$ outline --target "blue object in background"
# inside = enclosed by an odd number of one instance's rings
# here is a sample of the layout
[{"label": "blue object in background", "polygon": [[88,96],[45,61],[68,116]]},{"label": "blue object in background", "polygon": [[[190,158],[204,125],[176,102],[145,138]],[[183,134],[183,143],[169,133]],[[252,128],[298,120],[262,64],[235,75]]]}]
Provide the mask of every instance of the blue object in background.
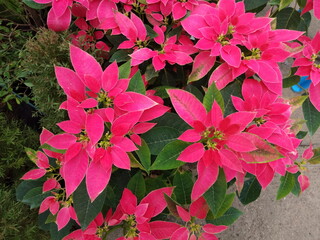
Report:
[{"label": "blue object in background", "polygon": [[296,85],[292,86],[291,89],[295,92],[300,92],[304,90],[304,89],[308,89],[310,87],[311,81],[308,77],[305,76],[300,78],[300,82]]}]

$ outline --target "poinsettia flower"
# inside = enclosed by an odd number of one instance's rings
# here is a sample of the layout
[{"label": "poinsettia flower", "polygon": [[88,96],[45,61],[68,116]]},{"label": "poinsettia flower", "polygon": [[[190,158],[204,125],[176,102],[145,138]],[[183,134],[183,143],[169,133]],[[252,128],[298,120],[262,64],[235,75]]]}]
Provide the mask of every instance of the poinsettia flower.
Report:
[{"label": "poinsettia flower", "polygon": [[119,27],[121,32],[124,36],[128,38],[128,40],[123,42],[119,45],[118,49],[127,49],[132,48],[136,46],[140,48],[145,47],[147,43],[146,41],[147,39],[147,31],[141,19],[131,12],[131,16],[130,14],[131,19],[124,15],[116,11],[115,15],[115,19]]},{"label": "poinsettia flower", "polygon": [[33,169],[24,174],[21,178],[21,179],[26,180],[33,180],[38,179],[44,176],[49,168],[50,168],[49,160],[47,156],[42,152],[41,151],[37,151],[36,155],[35,164],[37,165],[38,169]]},{"label": "poinsettia flower", "polygon": [[180,65],[184,65],[193,62],[192,58],[185,52],[173,50],[176,46],[177,37],[173,36],[165,40],[164,33],[163,29],[157,26],[154,26],[154,30],[158,33],[158,37],[154,38],[155,42],[162,46],[162,50],[158,51],[152,50],[148,48],[142,48],[133,52],[131,55],[132,60],[131,65],[134,66],[138,65],[147,60],[152,58],[152,63],[156,71],[158,71],[164,68],[166,63],[167,62],[171,64],[175,64],[176,63]]},{"label": "poinsettia flower", "polygon": [[314,14],[317,19],[320,19],[320,2],[316,0],[307,0],[305,7],[302,10],[301,15],[302,15],[307,12],[308,12],[313,9],[314,10]]},{"label": "poinsettia flower", "polygon": [[[232,169],[242,173],[242,168],[241,161],[234,152],[248,152],[253,151],[257,148],[251,141],[248,135],[243,130],[252,122],[257,113],[253,112],[243,111],[231,114],[224,119],[221,109],[215,101],[211,109],[208,113],[199,100],[192,94],[182,90],[170,89],[168,93],[174,108],[178,115],[189,124],[193,128],[186,131],[177,139],[194,143],[181,152],[177,159],[184,162],[198,162],[198,179],[192,191],[191,199],[196,199],[202,195],[216,180],[218,173],[218,167],[221,166]],[[188,105],[185,104],[187,101]]]},{"label": "poinsettia flower", "polygon": [[171,236],[170,240],[186,240],[191,239],[198,240],[196,239],[203,240],[208,239],[219,240],[214,234],[219,233],[227,229],[227,226],[222,225],[218,226],[211,224],[206,224],[202,226],[195,222],[195,218],[201,219],[205,218],[207,214],[209,209],[207,204],[204,198],[201,197],[195,201],[191,203],[189,211],[178,205],[177,204],[176,208],[178,215],[186,224],[175,231]]},{"label": "poinsettia flower", "polygon": [[302,52],[302,56],[296,59],[293,64],[293,67],[299,67],[295,74],[301,76],[307,76],[311,79],[312,83],[310,86],[309,92],[310,96],[310,100],[317,110],[320,111],[320,100],[319,96],[320,86],[320,64],[319,60],[320,56],[319,54],[320,50],[320,30],[310,42],[307,41],[303,43],[305,46]]},{"label": "poinsettia flower", "polygon": [[[122,222],[126,222],[130,225],[130,229],[126,233],[121,239],[131,239],[135,237],[141,237],[138,239],[160,239],[169,238],[179,225],[174,223],[166,222],[161,221],[149,222],[152,218],[160,214],[164,210],[166,206],[166,202],[164,197],[164,193],[170,197],[174,188],[166,187],[155,190],[151,192],[138,203],[137,198],[130,190],[125,188],[121,197],[120,202],[115,211],[112,217],[110,218],[109,223],[110,226],[117,225]],[[151,238],[142,238],[148,236]],[[162,227],[166,226],[166,228]]]}]

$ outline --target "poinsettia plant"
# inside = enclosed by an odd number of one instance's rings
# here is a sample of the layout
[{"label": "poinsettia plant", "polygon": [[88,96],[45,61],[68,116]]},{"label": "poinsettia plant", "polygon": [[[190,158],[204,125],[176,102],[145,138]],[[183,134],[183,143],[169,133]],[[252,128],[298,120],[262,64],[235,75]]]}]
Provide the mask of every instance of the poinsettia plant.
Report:
[{"label": "poinsettia plant", "polygon": [[[57,80],[66,97],[59,107],[69,115],[67,120],[57,123],[62,132],[53,133],[44,128],[40,137],[40,146],[38,150],[27,149],[28,156],[37,166],[22,176],[23,181],[17,189],[17,198],[34,208],[38,206],[42,227],[50,230],[54,239],[107,239],[114,230],[123,227],[123,234],[116,239],[169,239],[174,240],[217,239],[216,234],[227,229],[242,213],[232,205],[236,195],[244,205],[258,198],[261,190],[266,188],[278,174],[282,181],[276,198],[281,199],[291,192],[297,195],[306,190],[310,184],[306,172],[308,165],[319,163],[319,149],[312,149],[312,142],[300,159],[297,150],[306,134],[312,136],[320,126],[320,31],[311,39],[305,35],[310,23],[310,10],[314,8],[315,17],[320,18],[318,1],[297,1],[296,8],[288,6],[292,1],[243,1],[227,0],[213,1],[191,0],[74,0],[33,0],[48,7],[47,26],[54,31],[69,31],[71,69],[61,66],[54,66]],[[291,99],[284,98],[281,91],[299,82],[299,76],[308,76],[312,81],[310,89],[305,89],[302,95]],[[301,131],[302,123],[291,118],[292,112],[302,106],[308,131]],[[284,77],[278,65],[293,58],[291,75]],[[101,57],[99,63],[88,51],[97,53]],[[256,14],[267,6],[267,10],[259,18]],[[249,191],[249,186],[255,186],[255,191]]]}]

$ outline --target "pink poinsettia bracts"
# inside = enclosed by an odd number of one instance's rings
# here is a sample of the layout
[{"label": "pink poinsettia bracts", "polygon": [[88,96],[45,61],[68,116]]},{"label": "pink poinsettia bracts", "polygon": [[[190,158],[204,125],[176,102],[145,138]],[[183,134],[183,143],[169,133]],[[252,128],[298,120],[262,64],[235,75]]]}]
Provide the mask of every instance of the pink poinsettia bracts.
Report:
[{"label": "pink poinsettia bracts", "polygon": [[245,111],[235,113],[224,118],[221,109],[215,101],[211,109],[208,113],[202,104],[194,95],[182,90],[167,90],[176,113],[193,128],[184,132],[178,139],[184,141],[194,143],[189,146],[179,155],[178,160],[186,162],[198,162],[198,179],[195,184],[192,193],[192,199],[196,199],[202,195],[215,181],[218,175],[218,166],[231,169],[238,172],[243,172],[241,162],[241,160],[237,157],[236,152],[248,152],[253,151],[257,148],[248,135],[249,134],[242,131],[254,120],[256,113]]},{"label": "pink poinsettia bracts", "polygon": [[311,79],[312,83],[310,86],[309,92],[310,96],[310,100],[317,110],[320,111],[320,99],[319,95],[320,87],[320,60],[319,62],[320,54],[320,32],[317,32],[314,38],[310,41],[305,41],[304,44],[305,46],[302,52],[301,56],[296,59],[293,64],[293,67],[299,67],[295,74],[301,76],[307,76]]},{"label": "pink poinsettia bracts", "polygon": [[[154,39],[157,44],[161,45],[162,49],[160,50],[152,50],[148,48],[142,48],[135,51],[131,54],[132,62],[131,61],[132,66],[136,66],[149,59],[152,58],[152,63],[156,71],[158,71],[164,68],[167,62],[170,64],[175,64],[184,65],[192,62],[193,61],[189,54],[191,53],[185,53],[185,51],[180,51],[179,48],[180,44],[176,44],[177,40],[177,36],[173,36],[165,40],[164,29],[154,25],[154,31],[159,35]],[[184,46],[193,50],[193,46],[188,46]]]},{"label": "pink poinsettia bracts", "polygon": [[212,224],[206,224],[202,226],[196,223],[195,218],[200,219],[204,219],[207,214],[209,209],[207,204],[204,198],[200,196],[196,201],[192,202],[190,206],[189,211],[178,205],[176,206],[177,214],[186,224],[175,231],[171,236],[170,240],[190,240],[188,239],[197,240],[207,240],[205,239],[219,240],[214,234],[219,233],[227,229],[227,226],[219,225],[221,226],[216,226]]},{"label": "pink poinsettia bracts", "polygon": [[314,14],[317,19],[320,19],[320,2],[316,0],[307,0],[306,4],[301,13],[302,15],[307,12],[313,9],[314,10]]}]

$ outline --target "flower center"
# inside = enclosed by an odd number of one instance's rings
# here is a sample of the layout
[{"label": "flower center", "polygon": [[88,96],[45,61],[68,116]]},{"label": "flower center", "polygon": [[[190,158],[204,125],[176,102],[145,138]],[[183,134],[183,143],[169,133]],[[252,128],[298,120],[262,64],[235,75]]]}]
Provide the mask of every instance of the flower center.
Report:
[{"label": "flower center", "polygon": [[319,69],[320,69],[320,56],[316,54],[313,54],[311,58],[313,62],[313,66]]},{"label": "flower center", "polygon": [[102,138],[98,143],[99,146],[105,149],[107,149],[107,148],[112,146],[111,142],[110,141],[112,137],[112,135],[108,130],[108,132],[104,134]]},{"label": "flower center", "polygon": [[85,130],[82,130],[78,138],[79,141],[82,142],[89,142],[90,139],[89,138]]},{"label": "flower center", "polygon": [[217,147],[220,140],[221,142],[224,138],[224,133],[220,131],[215,129],[216,128],[208,128],[210,129],[206,129],[202,134],[202,142],[204,143],[205,147],[207,150],[210,149],[215,150]]},{"label": "flower center", "polygon": [[254,121],[257,125],[258,126],[259,126],[265,123],[267,121],[262,117],[258,118],[255,118]]},{"label": "flower center", "polygon": [[99,103],[99,105],[103,105],[100,107],[112,107],[113,105],[113,98],[110,98],[106,92],[105,91],[101,91],[98,95],[98,98],[97,99]]},{"label": "flower center", "polygon": [[138,235],[136,225],[137,224],[135,218],[135,216],[133,215],[128,215],[125,221],[126,221],[127,225],[127,233],[125,235],[126,238],[130,238],[137,237]]},{"label": "flower center", "polygon": [[197,224],[193,222],[189,225],[190,231],[191,232],[197,234],[199,234],[201,231],[201,225]]},{"label": "flower center", "polygon": [[252,48],[254,49],[247,51],[249,52],[242,52],[241,54],[243,59],[246,60],[250,60],[254,59],[256,60],[261,58],[261,50],[257,48]]}]

